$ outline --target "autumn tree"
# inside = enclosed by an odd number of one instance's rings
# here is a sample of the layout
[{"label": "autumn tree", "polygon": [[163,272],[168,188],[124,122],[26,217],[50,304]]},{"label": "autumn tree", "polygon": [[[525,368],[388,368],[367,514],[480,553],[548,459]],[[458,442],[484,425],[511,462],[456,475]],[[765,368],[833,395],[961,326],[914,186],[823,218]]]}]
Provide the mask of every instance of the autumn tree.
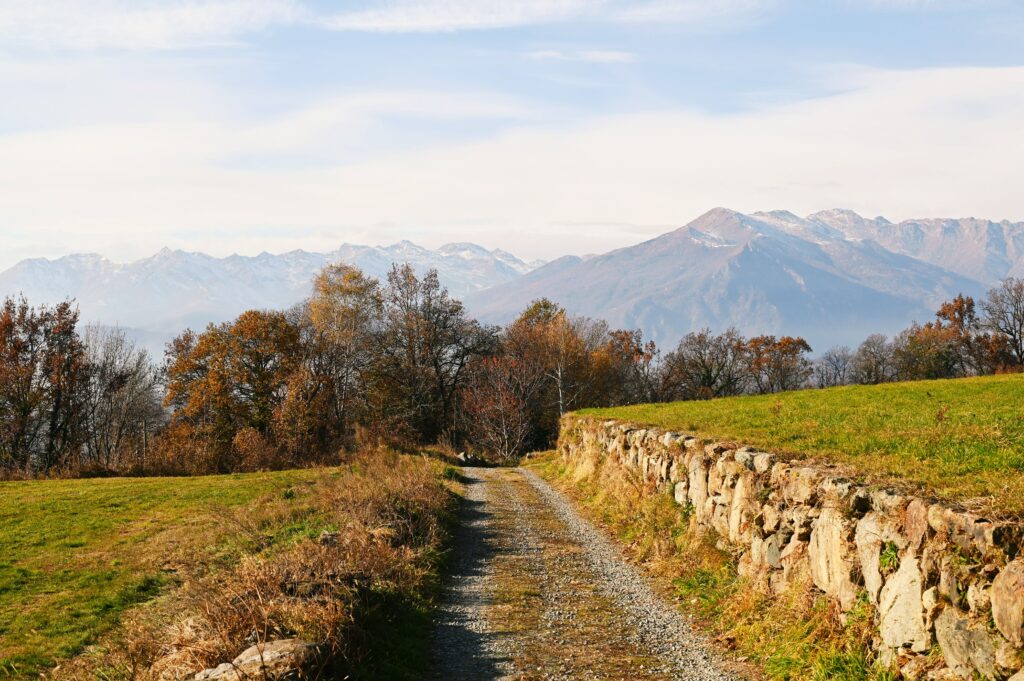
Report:
[{"label": "autumn tree", "polygon": [[735,329],[730,329],[721,334],[713,334],[708,328],[685,335],[674,350],[666,355],[662,367],[662,385],[665,399],[674,400],[705,399],[742,394],[746,384],[746,342]]},{"label": "autumn tree", "polygon": [[382,333],[383,317],[383,294],[378,280],[365,276],[359,269],[343,264],[326,266],[314,280],[314,293],[297,321],[303,329],[303,345],[306,349],[304,365],[308,383],[313,386],[316,394],[307,396],[304,400],[323,399],[331,420],[340,433],[347,433],[353,424],[367,415],[366,374],[373,363],[376,341]]},{"label": "autumn tree", "polygon": [[87,374],[84,348],[76,330],[78,311],[69,300],[52,307],[33,308],[23,296],[20,300],[6,298],[0,310],[0,466],[8,475],[17,472],[28,475],[48,472],[74,464],[84,438],[82,423],[84,386]]},{"label": "autumn tree", "polygon": [[753,337],[745,344],[747,372],[756,392],[760,394],[771,393],[805,388],[812,371],[810,363],[806,356],[812,349],[803,338],[786,336],[779,338],[769,335]]},{"label": "autumn tree", "polygon": [[893,357],[897,375],[903,380],[951,378],[995,373],[1013,362],[1006,335],[986,331],[977,314],[973,298],[961,294],[942,304],[936,313],[934,320],[922,325],[915,323],[898,335],[893,344]]},{"label": "autumn tree", "polygon": [[42,415],[45,411],[46,389],[39,367],[42,363],[45,347],[42,316],[29,306],[24,297],[17,301],[7,297],[0,312],[0,463],[7,475],[17,472],[31,473],[31,454],[37,451],[44,426]]},{"label": "autumn tree", "polygon": [[543,383],[531,408],[531,419],[534,424],[535,444],[541,447],[551,442],[557,434],[559,418],[568,411],[601,403],[600,381],[595,366],[595,355],[609,340],[607,325],[580,317],[572,317],[562,308],[548,299],[535,300],[512,324],[507,327],[503,336],[503,351],[530,366],[537,367],[543,377]]},{"label": "autumn tree", "polygon": [[641,330],[613,330],[608,333],[607,339],[593,354],[593,368],[600,404],[605,407],[657,401],[660,391],[658,366],[659,352],[654,341],[644,341]]},{"label": "autumn tree", "polygon": [[948,378],[960,375],[961,361],[958,338],[954,330],[939,323],[929,322],[924,325],[914,324],[897,335],[893,342],[893,357],[897,377],[901,380],[916,380]]},{"label": "autumn tree", "polygon": [[186,454],[198,467],[221,471],[233,470],[240,458],[232,445],[238,432],[249,429],[265,441],[272,440],[275,411],[285,399],[289,382],[300,358],[297,328],[280,312],[247,311],[233,322],[209,327],[200,335],[188,330],[169,344],[165,366],[167,389],[165,403],[174,410],[168,437],[188,445]]},{"label": "autumn tree", "polygon": [[405,426],[411,429],[410,435],[424,441],[434,441],[453,426],[457,394],[465,378],[468,363],[472,358],[493,353],[497,330],[482,326],[467,315],[461,302],[452,299],[439,282],[437,272],[432,270],[420,278],[409,264],[393,267],[381,295],[382,314],[379,328],[375,331],[372,365],[366,374],[372,401],[371,410],[393,430]]}]

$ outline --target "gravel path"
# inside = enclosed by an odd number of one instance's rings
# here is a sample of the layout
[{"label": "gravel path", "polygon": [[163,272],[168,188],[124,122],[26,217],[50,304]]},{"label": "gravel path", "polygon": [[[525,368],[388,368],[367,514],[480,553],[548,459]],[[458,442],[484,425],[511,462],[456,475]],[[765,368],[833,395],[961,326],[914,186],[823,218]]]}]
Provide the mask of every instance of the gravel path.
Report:
[{"label": "gravel path", "polygon": [[455,542],[456,555],[440,606],[435,616],[433,647],[433,678],[450,680],[465,679],[499,679],[495,658],[496,637],[490,634],[484,614],[489,601],[488,594],[493,584],[493,563],[491,559],[496,549],[494,536],[490,531],[490,518],[486,509],[485,479],[467,469],[464,482],[466,486]]},{"label": "gravel path", "polygon": [[435,623],[432,678],[449,680],[532,679],[686,679],[712,681],[735,678],[716,662],[708,644],[693,632],[683,614],[657,597],[640,573],[623,560],[613,544],[577,514],[568,500],[529,470],[465,468],[466,497],[456,542],[458,555]]}]

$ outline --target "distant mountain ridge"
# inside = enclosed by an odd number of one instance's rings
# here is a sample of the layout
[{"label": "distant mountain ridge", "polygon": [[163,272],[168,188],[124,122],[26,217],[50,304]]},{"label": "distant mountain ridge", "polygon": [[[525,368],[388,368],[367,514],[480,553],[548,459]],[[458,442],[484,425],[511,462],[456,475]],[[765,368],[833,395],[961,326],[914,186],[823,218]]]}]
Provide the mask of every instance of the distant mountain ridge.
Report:
[{"label": "distant mountain ridge", "polygon": [[949,219],[915,219],[892,223],[884,218],[866,219],[851,211],[835,209],[809,215],[807,221],[832,227],[846,237],[874,241],[891,251],[911,256],[978,280],[993,283],[1008,276],[1024,277],[1024,222],[996,221],[973,218]]},{"label": "distant mountain ridge", "polygon": [[978,297],[1005,276],[1024,277],[1024,222],[994,221],[973,218],[908,220],[896,223],[836,208],[802,217],[782,210],[746,214],[718,207],[674,231],[636,245],[586,257],[565,256],[547,263],[527,263],[511,254],[468,243],[449,244],[433,250],[405,241],[384,247],[346,244],[328,253],[294,252],[218,258],[203,254],[164,249],[150,257],[121,265],[95,254],[79,254],[53,260],[30,258],[0,273],[0,296],[24,292],[33,303],[51,303],[72,296],[79,302],[83,320],[127,327],[154,352],[181,329],[227,320],[248,308],[287,308],[309,294],[312,277],[327,263],[340,261],[358,266],[370,275],[383,278],[393,263],[410,262],[420,273],[435,267],[443,284],[484,322],[509,322],[534,299],[548,296],[574,313],[605,319],[615,327],[640,329],[663,346],[671,346],[685,333],[705,326],[718,330],[734,325],[744,332],[804,335],[818,352],[835,343],[854,345],[871,332],[895,333],[913,320],[929,320],[940,303],[961,292]]},{"label": "distant mountain ridge", "polygon": [[286,309],[309,295],[313,278],[324,265],[340,261],[354,265],[373,277],[385,278],[393,263],[409,263],[421,274],[433,267],[454,296],[461,298],[474,291],[520,277],[541,263],[528,263],[502,250],[489,250],[472,243],[452,243],[431,251],[406,240],[386,247],[344,244],[337,250],[322,254],[298,250],[276,255],[214,257],[205,254],[164,248],[150,257],[127,263],[116,263],[97,254],[75,254],[52,260],[43,258],[27,259],[0,273],[0,296],[24,293],[32,303],[54,303],[69,297],[77,300],[83,321],[125,327],[153,352],[158,352],[165,342],[186,327],[201,329],[208,323],[228,320],[247,309]]},{"label": "distant mountain ridge", "polygon": [[[855,344],[872,332],[894,333],[914,320],[929,320],[940,303],[960,292],[980,296],[996,281],[1021,270],[1024,223],[995,223],[973,220],[908,221],[895,226],[882,218],[866,220],[849,211],[828,211],[801,218],[785,210],[747,214],[719,207],[676,230],[646,242],[586,259],[562,257],[513,281],[469,295],[468,307],[487,322],[506,322],[534,298],[548,295],[574,313],[606,319],[613,327],[639,328],[662,345],[672,346],[684,333],[707,326],[718,331],[733,325],[747,334],[762,333],[804,335],[818,352],[835,343]],[[957,250],[973,257],[960,259],[945,252],[941,244],[957,244]]]}]

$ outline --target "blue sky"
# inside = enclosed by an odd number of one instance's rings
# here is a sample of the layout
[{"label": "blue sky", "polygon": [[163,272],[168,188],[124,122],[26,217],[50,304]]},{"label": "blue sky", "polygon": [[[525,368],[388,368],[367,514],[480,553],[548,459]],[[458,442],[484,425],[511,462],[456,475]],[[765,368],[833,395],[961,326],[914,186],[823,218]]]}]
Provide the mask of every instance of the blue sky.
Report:
[{"label": "blue sky", "polygon": [[429,246],[465,239],[533,258],[608,250],[662,233],[719,204],[747,211],[786,208],[801,213],[838,206],[890,217],[969,216],[1022,220],[1024,128],[1024,3],[1007,0],[386,0],[339,2],[304,0],[3,0],[0,14],[0,269],[24,258],[93,250],[122,261],[147,255],[165,245],[215,253],[332,249],[342,242],[388,243],[405,237]]}]

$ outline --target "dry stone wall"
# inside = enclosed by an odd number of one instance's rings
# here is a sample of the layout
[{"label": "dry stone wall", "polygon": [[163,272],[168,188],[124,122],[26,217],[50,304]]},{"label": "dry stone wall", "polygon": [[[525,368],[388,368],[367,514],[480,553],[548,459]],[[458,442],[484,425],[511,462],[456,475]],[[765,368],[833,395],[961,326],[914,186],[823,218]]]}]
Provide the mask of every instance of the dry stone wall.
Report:
[{"label": "dry stone wall", "polygon": [[693,530],[715,532],[721,545],[738,556],[738,571],[761,589],[777,594],[792,588],[816,588],[849,611],[864,597],[875,607],[877,632],[872,645],[880,658],[910,679],[1024,679],[1024,559],[1018,558],[1024,527],[1018,522],[999,522],[922,498],[858,484],[843,476],[839,467],[783,460],[771,453],[729,443],[705,442],[686,434],[570,415],[563,420],[558,452],[569,464],[592,465],[598,461],[623,467],[654,484],[660,493],[669,494],[690,513]]}]

